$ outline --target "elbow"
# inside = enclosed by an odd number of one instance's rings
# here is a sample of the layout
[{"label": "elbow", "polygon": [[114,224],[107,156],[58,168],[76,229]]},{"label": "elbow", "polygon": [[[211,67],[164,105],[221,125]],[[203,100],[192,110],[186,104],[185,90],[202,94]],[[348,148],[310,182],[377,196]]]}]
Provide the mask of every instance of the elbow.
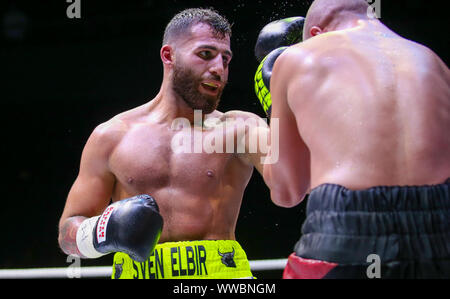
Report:
[{"label": "elbow", "polygon": [[61,251],[65,254],[69,255],[71,253],[68,253],[64,245],[63,237],[62,237],[60,233],[58,236],[58,244]]},{"label": "elbow", "polygon": [[304,200],[306,194],[303,192],[290,192],[287,190],[285,191],[272,189],[271,192],[271,199],[274,204],[278,206],[286,208],[290,208],[294,207]]},{"label": "elbow", "polygon": [[70,252],[69,252],[67,244],[67,236],[64,235],[63,231],[60,226],[58,234],[58,244],[61,251],[66,254],[69,255],[72,253]]},{"label": "elbow", "polygon": [[59,225],[58,240],[58,244],[60,248],[65,254],[70,255],[76,255],[82,257],[81,253],[79,251],[77,246],[76,239],[78,228],[81,223],[86,217],[76,216],[78,217],[71,217],[59,222],[61,223]]},{"label": "elbow", "polygon": [[60,232],[58,235],[58,242],[59,248],[64,254],[69,255],[72,253],[68,251],[66,241],[65,243],[64,237]]}]

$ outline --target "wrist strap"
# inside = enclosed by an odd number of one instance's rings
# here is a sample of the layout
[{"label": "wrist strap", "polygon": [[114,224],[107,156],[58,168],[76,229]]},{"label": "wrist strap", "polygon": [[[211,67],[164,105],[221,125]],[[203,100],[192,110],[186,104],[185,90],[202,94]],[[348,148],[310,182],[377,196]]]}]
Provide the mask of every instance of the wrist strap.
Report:
[{"label": "wrist strap", "polygon": [[88,258],[97,258],[102,256],[107,253],[101,253],[97,251],[94,247],[93,242],[93,230],[95,229],[97,220],[100,216],[96,216],[87,219],[82,222],[77,231],[76,241],[78,249],[82,255]]}]

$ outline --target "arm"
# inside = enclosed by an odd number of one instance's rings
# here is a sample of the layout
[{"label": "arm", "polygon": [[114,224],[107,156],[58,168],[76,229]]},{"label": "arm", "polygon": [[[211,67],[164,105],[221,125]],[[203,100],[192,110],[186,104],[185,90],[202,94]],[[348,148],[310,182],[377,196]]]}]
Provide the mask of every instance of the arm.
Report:
[{"label": "arm", "polygon": [[121,121],[112,121],[96,128],[87,143],[82,155],[79,175],[71,189],[60,222],[59,244],[65,253],[87,258],[96,258],[112,252],[125,252],[134,260],[142,262],[148,259],[157,243],[161,234],[163,226],[163,220],[156,202],[154,198],[147,194],[141,194],[128,198],[119,200],[108,206],[116,180],[109,168],[109,158],[116,145],[122,137],[124,132]]},{"label": "arm", "polygon": [[[301,17],[292,17],[271,22],[265,26],[259,33],[255,47],[255,55],[260,64],[257,70],[254,78],[255,84],[255,92],[267,116],[271,118],[272,100],[270,85],[273,67],[279,56],[290,46],[302,41],[302,34],[305,18]],[[263,163],[261,161],[262,156],[258,157],[258,161],[253,161],[254,165],[262,175],[267,185],[270,186],[271,182],[271,175],[270,166],[265,170],[266,165],[278,160],[279,150],[279,131],[277,119],[271,126],[270,130],[259,129],[249,133],[252,135],[257,135],[262,140],[268,140]]]},{"label": "arm", "polygon": [[[290,109],[288,96],[290,84],[296,80],[293,72],[294,68],[297,73],[300,63],[295,63],[295,59],[299,59],[290,51],[285,51],[276,61],[273,70],[271,80],[272,112],[271,117],[271,138],[278,136],[278,151],[277,155],[273,154],[276,149],[276,140],[271,140],[271,155],[276,159],[270,164],[264,164],[264,177],[271,191],[271,197],[273,202],[278,205],[286,207],[291,207],[296,205],[302,201],[308,191],[310,183],[310,158],[309,151],[298,130],[295,113]],[[303,95],[296,94],[294,100],[301,99]]]},{"label": "arm", "polygon": [[232,111],[231,114],[235,120],[236,130],[235,129],[236,139],[236,150],[240,159],[246,163],[254,166],[261,175],[263,175],[263,162],[269,150],[269,127],[264,119],[253,113],[241,111]]},{"label": "arm", "polygon": [[98,126],[92,134],[86,144],[82,154],[79,173],[68,195],[64,210],[59,222],[59,234],[58,239],[60,247],[66,254],[73,254],[84,257],[78,250],[76,242],[76,236],[78,228],[85,219],[100,214],[106,207],[109,203],[111,197],[115,179],[108,167],[108,159],[113,145],[109,134],[104,127]]}]

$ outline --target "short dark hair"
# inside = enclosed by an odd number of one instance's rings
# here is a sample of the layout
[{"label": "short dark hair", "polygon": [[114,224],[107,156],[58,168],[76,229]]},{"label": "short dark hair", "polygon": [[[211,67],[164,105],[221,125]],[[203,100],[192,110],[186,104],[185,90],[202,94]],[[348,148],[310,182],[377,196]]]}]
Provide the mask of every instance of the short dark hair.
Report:
[{"label": "short dark hair", "polygon": [[214,35],[223,38],[227,35],[231,37],[232,29],[231,31],[231,26],[227,19],[212,8],[190,8],[182,11],[175,15],[168,24],[165,29],[163,39],[163,45],[180,36],[180,35],[188,33],[191,26],[200,23],[208,24],[212,29]]}]

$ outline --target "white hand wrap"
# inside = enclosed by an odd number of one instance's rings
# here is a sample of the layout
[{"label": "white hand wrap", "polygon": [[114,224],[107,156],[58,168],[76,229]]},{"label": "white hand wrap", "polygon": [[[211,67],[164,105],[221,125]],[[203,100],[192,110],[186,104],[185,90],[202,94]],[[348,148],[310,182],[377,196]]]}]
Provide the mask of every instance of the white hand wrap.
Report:
[{"label": "white hand wrap", "polygon": [[100,216],[94,216],[96,217],[89,218],[83,221],[79,227],[77,231],[76,241],[78,249],[82,255],[88,258],[97,258],[102,256],[107,253],[101,253],[97,251],[94,247],[93,242],[93,231],[95,227],[97,220]]}]

